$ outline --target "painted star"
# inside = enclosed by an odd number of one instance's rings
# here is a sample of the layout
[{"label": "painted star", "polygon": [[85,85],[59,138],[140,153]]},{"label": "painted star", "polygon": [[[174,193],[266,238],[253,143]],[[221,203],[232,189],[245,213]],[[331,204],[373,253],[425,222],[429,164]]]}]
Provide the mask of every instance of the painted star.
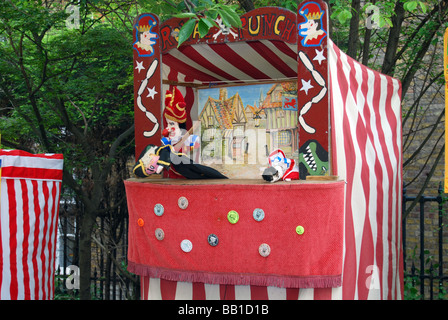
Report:
[{"label": "painted star", "polygon": [[151,97],[153,100],[156,93],[157,95],[157,91],[155,90],[155,86],[152,88],[146,88],[148,89],[148,93],[147,97]]},{"label": "painted star", "polygon": [[311,80],[305,81],[302,79],[301,78],[302,85],[302,89],[301,87],[300,91],[305,91],[306,94],[308,94],[308,90],[312,88],[315,88],[310,84]]},{"label": "painted star", "polygon": [[140,73],[141,70],[146,68],[143,66],[143,61],[139,62],[140,61],[136,61],[137,63],[137,67],[136,65],[135,69],[138,69],[138,73]]},{"label": "painted star", "polygon": [[326,60],[326,56],[325,58],[323,54],[324,50],[323,49],[320,51],[316,49],[315,48],[316,55],[313,60],[317,60],[319,63],[319,65],[321,65],[322,60]]}]

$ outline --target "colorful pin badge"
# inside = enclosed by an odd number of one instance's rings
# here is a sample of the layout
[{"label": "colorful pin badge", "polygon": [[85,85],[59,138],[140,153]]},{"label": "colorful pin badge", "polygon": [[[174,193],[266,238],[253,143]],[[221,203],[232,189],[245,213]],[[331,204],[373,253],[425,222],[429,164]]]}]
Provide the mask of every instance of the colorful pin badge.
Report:
[{"label": "colorful pin badge", "polygon": [[183,251],[187,253],[191,251],[193,246],[192,247],[192,242],[190,240],[186,239],[182,241],[180,245],[182,250]]},{"label": "colorful pin badge", "polygon": [[214,246],[213,247],[218,245],[219,241],[218,237],[214,234],[210,234],[208,237],[208,242],[210,246]]},{"label": "colorful pin badge", "polygon": [[232,210],[230,212],[229,210],[227,217],[228,221],[232,224],[236,224],[237,223],[239,219],[239,215],[236,211]]},{"label": "colorful pin badge", "polygon": [[141,218],[140,217],[137,221],[138,226],[143,227],[144,225],[144,220]]},{"label": "colorful pin badge", "polygon": [[262,243],[259,247],[259,254],[263,257],[268,257],[271,251],[271,249],[269,245],[265,243]]},{"label": "colorful pin badge", "polygon": [[296,227],[296,232],[298,235],[302,235],[304,232],[305,231],[303,226],[300,225]]},{"label": "colorful pin badge", "polygon": [[179,208],[184,209],[186,209],[187,208],[189,203],[187,198],[183,196],[178,199],[178,204]]},{"label": "colorful pin badge", "polygon": [[163,205],[158,203],[154,207],[154,213],[158,216],[162,216],[164,212],[164,208]]},{"label": "colorful pin badge", "polygon": [[259,208],[256,208],[253,212],[253,218],[257,221],[262,221],[264,219],[265,215],[264,210]]},{"label": "colorful pin badge", "polygon": [[158,241],[159,240],[163,240],[165,235],[164,232],[161,228],[157,228],[155,231],[155,235]]}]

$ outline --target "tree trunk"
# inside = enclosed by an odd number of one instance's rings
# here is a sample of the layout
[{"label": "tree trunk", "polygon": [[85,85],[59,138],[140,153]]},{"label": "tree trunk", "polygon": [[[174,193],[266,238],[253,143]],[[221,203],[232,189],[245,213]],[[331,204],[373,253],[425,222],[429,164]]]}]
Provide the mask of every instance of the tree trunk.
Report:
[{"label": "tree trunk", "polygon": [[239,2],[242,8],[247,12],[251,11],[251,10],[255,9],[255,8],[254,4],[252,0],[239,0]]},{"label": "tree trunk", "polygon": [[356,60],[358,46],[359,40],[359,20],[360,4],[360,0],[352,0],[352,17],[350,21],[349,40],[347,54],[351,57]]},{"label": "tree trunk", "polygon": [[96,213],[91,210],[87,209],[84,213],[82,220],[80,232],[79,247],[79,258],[80,280],[80,290],[79,292],[81,300],[90,300],[91,298],[90,287],[91,281],[91,244],[92,242],[91,237],[93,229],[95,222]]},{"label": "tree trunk", "polygon": [[401,30],[402,24],[404,20],[405,12],[402,1],[397,1],[395,8],[395,12],[396,14],[392,17],[392,21],[393,25],[390,29],[386,51],[381,72],[388,75],[393,75],[396,61],[395,58],[397,51]]}]

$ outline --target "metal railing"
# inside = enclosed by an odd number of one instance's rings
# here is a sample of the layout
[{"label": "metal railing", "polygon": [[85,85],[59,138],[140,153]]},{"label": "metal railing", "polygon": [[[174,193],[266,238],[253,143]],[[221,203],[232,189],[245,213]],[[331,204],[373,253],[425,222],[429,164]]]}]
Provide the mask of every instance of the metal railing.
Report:
[{"label": "metal railing", "polygon": [[[406,188],[403,188],[403,216],[402,227],[405,299],[433,300],[448,299],[448,275],[447,268],[444,264],[444,257],[448,251],[446,228],[444,224],[448,212],[445,208],[448,203],[448,198],[444,197],[443,192],[442,183],[439,183],[438,196],[423,196],[419,197],[407,195]],[[407,210],[407,204],[410,202],[416,204],[413,210],[406,214]],[[413,233],[409,232],[412,228]]]}]

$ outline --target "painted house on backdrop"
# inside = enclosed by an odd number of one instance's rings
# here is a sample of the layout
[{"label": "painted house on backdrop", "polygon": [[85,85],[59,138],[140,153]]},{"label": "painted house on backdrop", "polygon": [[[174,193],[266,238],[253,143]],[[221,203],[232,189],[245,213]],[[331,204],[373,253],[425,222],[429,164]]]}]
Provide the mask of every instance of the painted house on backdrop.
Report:
[{"label": "painted house on backdrop", "polygon": [[202,132],[212,136],[203,137],[203,141],[210,141],[217,138],[213,129],[219,129],[222,135],[225,155],[234,159],[241,156],[244,152],[244,139],[247,121],[248,122],[241,97],[238,93],[229,98],[226,87],[219,90],[219,98],[215,99],[209,96],[199,117],[202,125]]},{"label": "painted house on backdrop", "polygon": [[266,131],[270,137],[269,141],[270,145],[268,147],[270,151],[277,148],[281,148],[288,156],[297,158],[298,152],[297,108],[297,83],[294,82],[275,83],[268,92],[260,108],[266,115]]},{"label": "painted house on backdrop", "polygon": [[261,106],[264,100],[263,89],[264,88],[260,88],[260,92],[258,100],[254,100],[253,105],[248,104],[247,103],[245,108],[246,116],[248,120],[247,128],[253,129],[266,128],[266,115],[263,109],[261,109]]}]

